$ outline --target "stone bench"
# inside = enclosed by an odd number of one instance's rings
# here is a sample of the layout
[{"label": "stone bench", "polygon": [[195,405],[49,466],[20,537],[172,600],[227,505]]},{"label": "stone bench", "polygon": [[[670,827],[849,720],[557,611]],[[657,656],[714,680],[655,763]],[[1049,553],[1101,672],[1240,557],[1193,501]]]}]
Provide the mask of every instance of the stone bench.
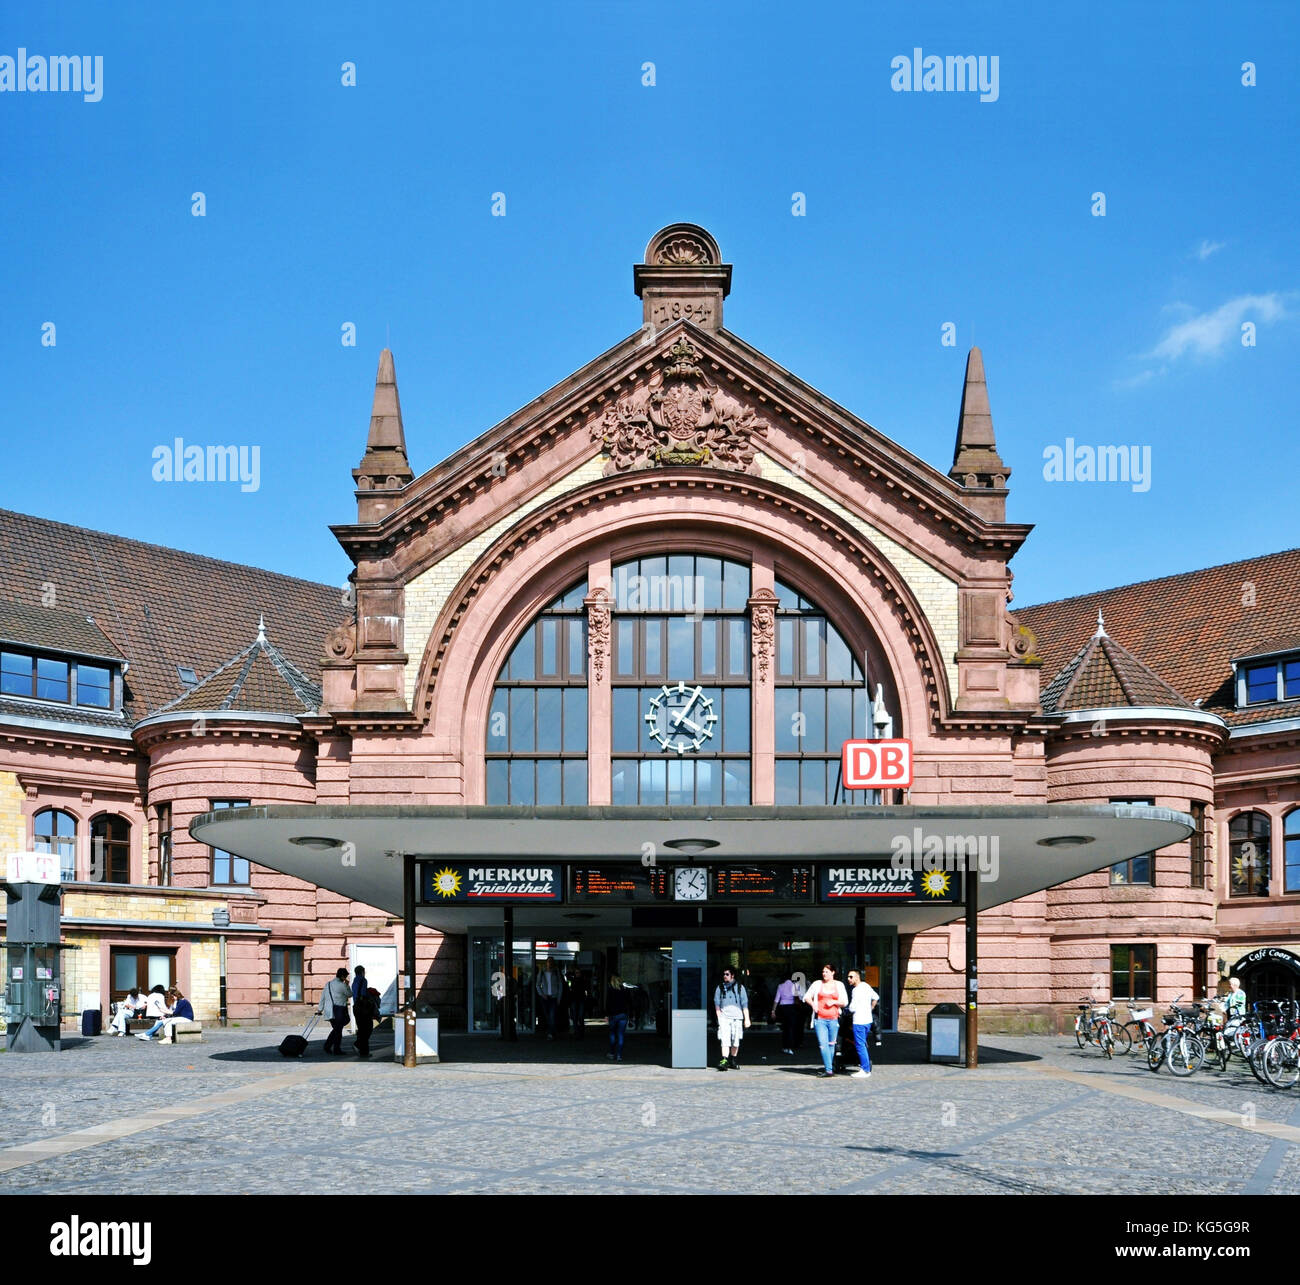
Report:
[{"label": "stone bench", "polygon": [[161,1035],[162,1041],[171,1043],[194,1042],[202,1042],[202,1026],[200,1022],[189,1020],[180,1020],[168,1023]]}]

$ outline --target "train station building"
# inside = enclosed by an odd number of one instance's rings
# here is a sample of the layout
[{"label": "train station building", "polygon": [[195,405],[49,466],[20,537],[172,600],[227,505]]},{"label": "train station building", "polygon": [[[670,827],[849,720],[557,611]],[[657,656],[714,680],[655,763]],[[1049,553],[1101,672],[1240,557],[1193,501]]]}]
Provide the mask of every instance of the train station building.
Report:
[{"label": "train station building", "polygon": [[[705,942],[711,975],[730,962],[767,994],[790,972],[861,966],[883,998],[886,1025],[914,1029],[935,1003],[965,999],[964,895],[979,877],[979,1000],[985,1029],[1052,1030],[1085,992],[1160,999],[1211,989],[1235,969],[1260,993],[1295,994],[1300,952],[1300,553],[1292,552],[1013,611],[1010,562],[1033,528],[1005,520],[1012,471],[998,447],[981,352],[973,348],[954,398],[957,427],[950,466],[929,465],[728,331],[722,321],[733,270],[704,229],[683,223],[658,232],[633,272],[641,323],[628,337],[421,476],[411,469],[393,354],[381,354],[363,451],[351,479],[356,518],[332,529],[356,568],[348,592],[16,514],[0,514],[0,546],[12,571],[0,602],[0,848],[57,851],[66,864],[67,1013],[155,979],[179,983],[201,1015],[267,1022],[299,1014],[341,963],[391,984],[408,965],[402,901],[418,905],[414,982],[448,1029],[500,1030],[506,993],[520,1028],[531,1029],[538,969],[631,983],[645,1028],[664,1008],[673,940]],[[839,747],[864,737],[907,740],[913,769],[906,789],[845,790]],[[982,875],[951,868],[960,852]]]}]

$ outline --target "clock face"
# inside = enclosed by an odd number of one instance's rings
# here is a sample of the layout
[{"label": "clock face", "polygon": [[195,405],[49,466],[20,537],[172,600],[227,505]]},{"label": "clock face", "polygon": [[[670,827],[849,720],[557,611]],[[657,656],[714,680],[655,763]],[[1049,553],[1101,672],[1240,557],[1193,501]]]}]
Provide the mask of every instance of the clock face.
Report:
[{"label": "clock face", "polygon": [[675,900],[680,901],[704,901],[707,896],[707,870],[699,867],[678,867],[675,872]]},{"label": "clock face", "polygon": [[713,726],[718,720],[712,701],[699,686],[688,686],[680,680],[676,685],[664,685],[651,700],[644,718],[649,727],[651,737],[664,749],[681,755],[690,750],[697,751],[713,737]]}]

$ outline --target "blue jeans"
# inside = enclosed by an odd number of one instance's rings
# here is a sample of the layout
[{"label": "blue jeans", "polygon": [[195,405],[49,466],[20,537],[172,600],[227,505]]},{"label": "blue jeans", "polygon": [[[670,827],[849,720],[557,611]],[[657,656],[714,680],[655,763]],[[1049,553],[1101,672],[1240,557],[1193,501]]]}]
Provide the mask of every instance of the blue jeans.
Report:
[{"label": "blue jeans", "polygon": [[147,1038],[151,1038],[165,1027],[165,1020],[158,1020],[145,1034]]},{"label": "blue jeans", "polygon": [[625,1014],[613,1014],[608,1016],[610,1052],[617,1057],[621,1058],[623,1051],[624,1039],[629,1017]]},{"label": "blue jeans", "polygon": [[869,1024],[859,1024],[855,1023],[852,1028],[854,1040],[861,1069],[869,1073],[872,1069],[868,1052],[867,1043],[871,1028]]},{"label": "blue jeans", "polygon": [[833,1059],[839,1032],[839,1018],[822,1018],[818,1017],[813,1020],[817,1040],[826,1073],[830,1075],[833,1071]]}]

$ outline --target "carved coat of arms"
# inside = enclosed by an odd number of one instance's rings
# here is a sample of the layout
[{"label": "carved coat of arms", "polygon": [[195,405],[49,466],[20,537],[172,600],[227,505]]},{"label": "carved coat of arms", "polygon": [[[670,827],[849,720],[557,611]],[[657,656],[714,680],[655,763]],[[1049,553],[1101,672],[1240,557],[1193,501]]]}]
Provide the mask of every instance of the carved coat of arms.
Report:
[{"label": "carved coat of arms", "polygon": [[687,340],[681,338],[666,355],[667,366],[649,382],[607,409],[602,420],[592,428],[610,462],[607,472],[658,466],[704,464],[735,471],[752,472],[757,439],[767,434],[767,425],[748,408],[707,380],[699,366],[699,354]]}]

